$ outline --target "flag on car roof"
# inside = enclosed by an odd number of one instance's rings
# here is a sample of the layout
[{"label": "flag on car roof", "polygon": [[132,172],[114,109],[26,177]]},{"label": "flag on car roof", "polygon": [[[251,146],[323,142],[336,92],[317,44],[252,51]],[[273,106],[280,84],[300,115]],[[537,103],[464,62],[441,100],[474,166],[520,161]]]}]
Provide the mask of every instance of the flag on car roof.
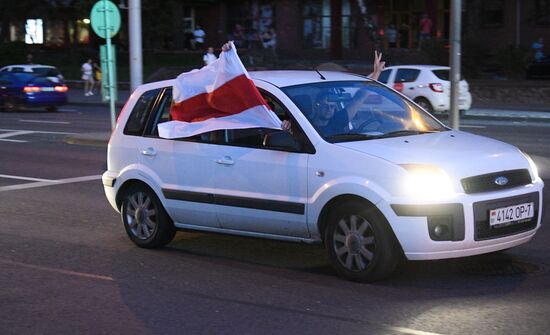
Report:
[{"label": "flag on car roof", "polygon": [[221,53],[219,59],[200,69],[180,74],[177,78],[173,87],[173,101],[170,112],[172,121],[158,124],[159,136],[165,138],[174,138],[187,137],[206,132],[222,129],[236,129],[264,127],[268,128],[281,129],[281,121],[269,107],[253,83],[238,56],[234,45],[230,41],[231,49]]}]

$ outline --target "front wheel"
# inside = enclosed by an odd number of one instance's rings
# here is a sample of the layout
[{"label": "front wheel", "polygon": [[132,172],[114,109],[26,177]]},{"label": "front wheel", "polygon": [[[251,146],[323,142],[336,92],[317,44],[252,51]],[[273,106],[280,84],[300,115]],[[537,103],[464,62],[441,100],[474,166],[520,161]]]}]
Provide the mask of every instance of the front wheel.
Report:
[{"label": "front wheel", "polygon": [[172,221],[166,212],[155,193],[147,187],[142,185],[136,185],[130,187],[126,192],[121,207],[121,217],[126,231],[131,240],[137,245],[144,248],[155,248],[164,246],[172,240],[176,231]]},{"label": "front wheel", "polygon": [[399,245],[387,221],[382,214],[375,209],[360,201],[349,201],[339,206],[332,211],[325,233],[325,245],[333,266],[338,274],[349,280],[363,282],[372,282],[386,278],[394,272],[401,258]]}]

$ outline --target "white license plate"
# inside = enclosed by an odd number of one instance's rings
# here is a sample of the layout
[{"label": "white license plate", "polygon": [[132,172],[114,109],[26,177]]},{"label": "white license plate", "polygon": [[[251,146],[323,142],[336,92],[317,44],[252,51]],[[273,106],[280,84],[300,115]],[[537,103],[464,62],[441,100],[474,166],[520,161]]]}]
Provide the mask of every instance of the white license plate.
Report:
[{"label": "white license plate", "polygon": [[52,87],[43,87],[42,86],[41,91],[54,91],[54,88]]},{"label": "white license plate", "polygon": [[525,203],[512,206],[497,208],[490,211],[490,226],[495,226],[506,225],[512,222],[519,221],[526,219],[532,218],[534,215],[534,202]]}]

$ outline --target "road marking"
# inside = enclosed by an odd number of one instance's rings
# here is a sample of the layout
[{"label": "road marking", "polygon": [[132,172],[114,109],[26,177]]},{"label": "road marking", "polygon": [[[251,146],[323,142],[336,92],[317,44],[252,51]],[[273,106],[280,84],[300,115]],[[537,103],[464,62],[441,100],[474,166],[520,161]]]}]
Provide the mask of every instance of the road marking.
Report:
[{"label": "road marking", "polygon": [[0,260],[0,263],[28,268],[31,269],[68,275],[81,277],[101,280],[110,281],[116,281],[112,277],[87,273],[73,271],[55,268],[24,263],[6,260]]},{"label": "road marking", "polygon": [[56,180],[46,179],[29,177],[10,175],[8,175],[0,174],[0,178],[12,179],[25,180],[31,181],[46,182],[56,182]]},{"label": "road marking", "polygon": [[479,128],[483,129],[488,127],[485,126],[481,126],[471,125],[460,125],[460,128]]},{"label": "road marking", "polygon": [[36,120],[31,120],[21,119],[18,121],[22,122],[33,123],[38,123],[55,124],[70,124],[70,122],[64,121],[54,121]]},{"label": "road marking", "polygon": [[24,143],[28,142],[29,141],[21,140],[5,139],[0,139],[0,141],[9,142]]},{"label": "road marking", "polygon": [[33,132],[33,131],[18,130],[14,130],[6,133],[0,134],[0,139],[5,138],[17,136],[29,134]]},{"label": "road marking", "polygon": [[12,185],[0,187],[0,192],[27,189],[49,186],[65,184],[83,182],[87,181],[98,180],[103,177],[100,175],[93,175],[91,176],[87,176],[63,179],[47,181],[42,181],[31,183]]},{"label": "road marking", "polygon": [[399,332],[406,334],[415,335],[443,335],[439,333],[428,332],[411,329],[402,327],[390,327],[391,330]]},{"label": "road marking", "polygon": [[1,129],[0,127],[0,131],[7,132],[16,132],[25,131],[29,133],[33,133],[50,134],[62,134],[60,135],[76,134],[73,132],[61,132],[47,131],[31,130],[27,130],[9,129]]}]

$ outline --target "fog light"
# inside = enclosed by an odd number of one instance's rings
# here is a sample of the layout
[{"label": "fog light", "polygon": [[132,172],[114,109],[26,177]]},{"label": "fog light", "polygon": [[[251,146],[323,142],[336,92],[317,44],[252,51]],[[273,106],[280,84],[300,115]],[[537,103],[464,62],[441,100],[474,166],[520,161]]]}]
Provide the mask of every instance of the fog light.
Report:
[{"label": "fog light", "polygon": [[428,216],[428,226],[430,238],[435,241],[448,241],[452,240],[452,218],[449,216]]}]

